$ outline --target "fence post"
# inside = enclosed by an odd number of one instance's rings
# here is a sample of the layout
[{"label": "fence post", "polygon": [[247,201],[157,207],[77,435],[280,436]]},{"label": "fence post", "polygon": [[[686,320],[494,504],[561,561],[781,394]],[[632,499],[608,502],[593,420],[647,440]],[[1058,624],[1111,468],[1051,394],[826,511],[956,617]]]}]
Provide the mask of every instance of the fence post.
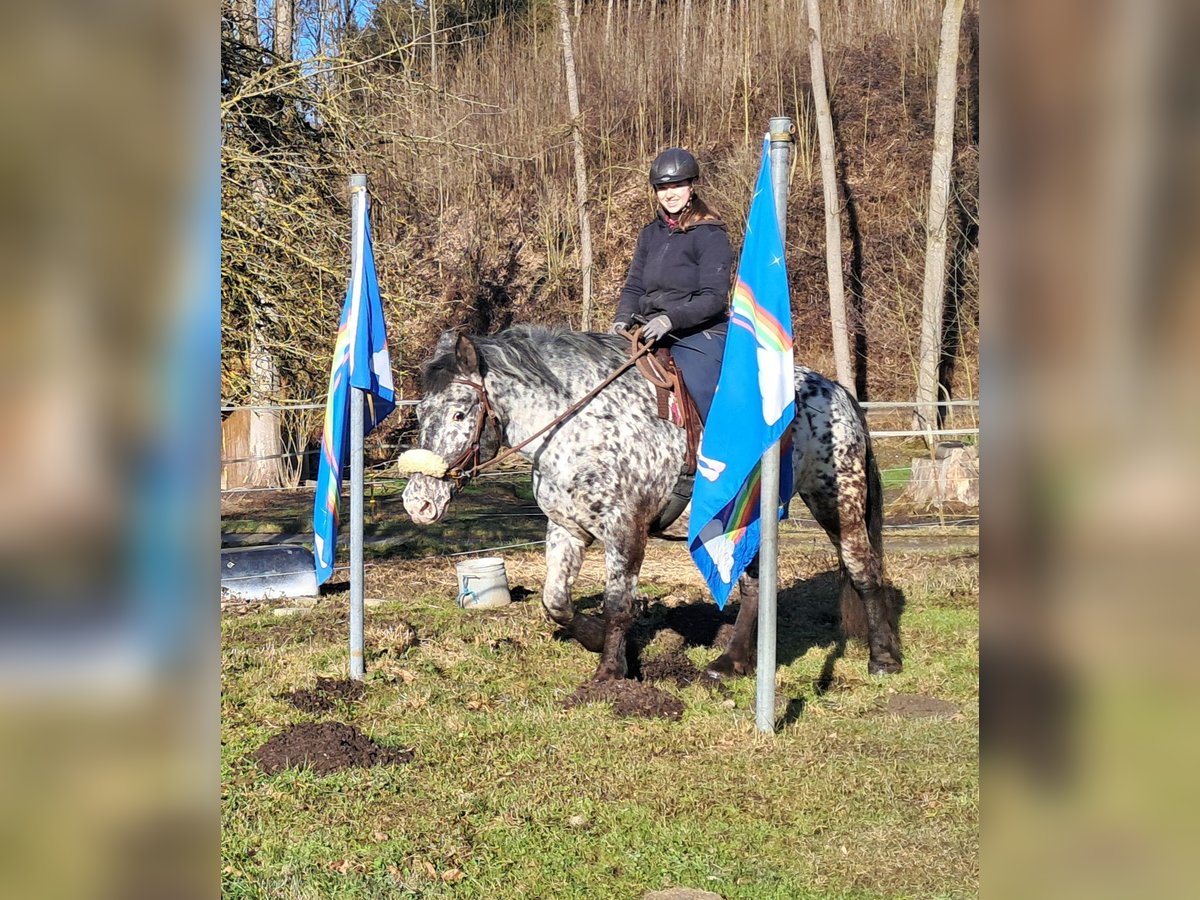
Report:
[{"label": "fence post", "polygon": [[[774,735],[777,626],[778,539],[778,506],[780,471],[780,442],[776,441],[763,455],[761,466],[760,512],[762,535],[759,563],[759,588],[756,687],[756,724],[759,731]],[[786,238],[786,211],[793,124],[789,117],[774,117],[769,120],[771,177],[781,241]]]},{"label": "fence post", "polygon": [[[363,506],[364,490],[364,391],[351,385],[350,390],[350,569],[350,613],[349,617],[350,675],[351,680],[363,680],[364,674],[363,618],[364,610]],[[352,277],[360,277],[366,229],[367,195],[365,174],[350,175],[352,218]]]}]

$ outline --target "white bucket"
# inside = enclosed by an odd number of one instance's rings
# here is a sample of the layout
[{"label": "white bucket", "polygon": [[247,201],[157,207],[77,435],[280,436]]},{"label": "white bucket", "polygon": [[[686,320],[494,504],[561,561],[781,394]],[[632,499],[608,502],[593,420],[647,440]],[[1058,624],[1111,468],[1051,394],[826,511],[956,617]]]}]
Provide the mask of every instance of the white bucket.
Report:
[{"label": "white bucket", "polygon": [[459,587],[456,602],[458,606],[467,609],[493,608],[510,605],[511,599],[503,558],[497,557],[486,557],[461,561],[456,565]]}]

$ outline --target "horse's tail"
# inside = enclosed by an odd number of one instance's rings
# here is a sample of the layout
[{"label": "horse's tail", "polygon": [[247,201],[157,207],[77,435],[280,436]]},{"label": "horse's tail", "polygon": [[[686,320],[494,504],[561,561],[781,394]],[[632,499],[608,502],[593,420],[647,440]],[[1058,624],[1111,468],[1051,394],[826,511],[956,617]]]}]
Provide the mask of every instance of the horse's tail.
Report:
[{"label": "horse's tail", "polygon": [[[857,402],[850,398],[858,417],[865,445],[865,467],[866,495],[863,513],[871,554],[870,567],[875,573],[881,588],[880,595],[884,602],[884,610],[890,622],[896,622],[898,616],[885,581],[882,539],[883,511],[883,494],[882,479],[874,453],[870,434],[866,422],[865,412]],[[847,638],[866,642],[868,638],[868,625],[864,599],[843,570],[839,605],[843,633]]]},{"label": "horse's tail", "polygon": [[871,437],[866,425],[864,412],[861,407],[857,407],[862,424],[866,445],[866,455],[867,501],[866,517],[869,539],[873,555],[877,558],[882,578],[883,568],[882,528],[883,522],[883,491],[881,474],[873,450]]}]

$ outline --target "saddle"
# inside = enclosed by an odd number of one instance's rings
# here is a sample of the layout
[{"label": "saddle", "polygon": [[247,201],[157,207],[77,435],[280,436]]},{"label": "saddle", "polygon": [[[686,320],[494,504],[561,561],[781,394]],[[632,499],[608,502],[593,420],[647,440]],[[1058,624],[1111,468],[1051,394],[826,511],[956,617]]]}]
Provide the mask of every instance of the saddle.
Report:
[{"label": "saddle", "polygon": [[681,373],[667,349],[659,348],[652,353],[639,358],[636,365],[641,374],[656,388],[657,416],[685,429],[687,444],[686,466],[681,474],[692,475],[696,468],[696,456],[703,427],[699,414]]}]

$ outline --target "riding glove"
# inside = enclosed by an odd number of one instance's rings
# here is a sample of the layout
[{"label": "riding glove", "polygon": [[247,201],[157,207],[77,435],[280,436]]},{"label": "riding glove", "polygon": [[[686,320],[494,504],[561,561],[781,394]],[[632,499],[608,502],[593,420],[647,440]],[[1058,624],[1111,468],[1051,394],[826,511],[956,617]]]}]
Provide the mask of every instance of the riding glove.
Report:
[{"label": "riding glove", "polygon": [[643,328],[641,334],[643,339],[648,343],[654,343],[660,340],[670,332],[672,325],[670,318],[665,314],[660,314],[648,322]]},{"label": "riding glove", "polygon": [[628,323],[620,321],[615,321],[609,330],[609,334],[624,334],[628,332],[629,328]]}]

